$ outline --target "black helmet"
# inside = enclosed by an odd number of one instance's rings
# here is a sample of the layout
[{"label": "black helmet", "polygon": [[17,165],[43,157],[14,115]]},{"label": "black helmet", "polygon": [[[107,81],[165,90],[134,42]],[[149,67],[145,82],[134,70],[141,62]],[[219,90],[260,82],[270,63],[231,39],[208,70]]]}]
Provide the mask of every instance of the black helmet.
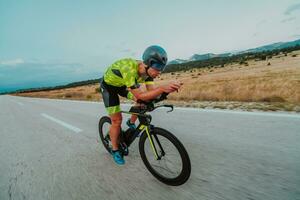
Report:
[{"label": "black helmet", "polygon": [[161,47],[156,45],[154,45],[149,47],[144,51],[143,56],[143,61],[146,65],[155,69],[159,71],[163,71],[167,63],[167,54],[165,50]]}]

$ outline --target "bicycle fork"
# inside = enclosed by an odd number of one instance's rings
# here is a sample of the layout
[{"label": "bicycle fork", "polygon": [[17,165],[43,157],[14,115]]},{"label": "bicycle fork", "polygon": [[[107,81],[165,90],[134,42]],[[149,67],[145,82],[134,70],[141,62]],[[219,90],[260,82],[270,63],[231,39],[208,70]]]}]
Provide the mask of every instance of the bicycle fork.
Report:
[{"label": "bicycle fork", "polygon": [[162,156],[166,155],[165,154],[165,153],[159,140],[156,134],[153,134],[157,144],[158,144],[159,147],[161,151],[161,155],[158,155],[157,149],[155,145],[154,141],[151,134],[150,135],[150,130],[152,129],[151,125],[146,126],[144,125],[143,125],[139,128],[142,129],[142,132],[145,131],[149,140],[151,148],[156,159],[157,160],[161,160]]}]

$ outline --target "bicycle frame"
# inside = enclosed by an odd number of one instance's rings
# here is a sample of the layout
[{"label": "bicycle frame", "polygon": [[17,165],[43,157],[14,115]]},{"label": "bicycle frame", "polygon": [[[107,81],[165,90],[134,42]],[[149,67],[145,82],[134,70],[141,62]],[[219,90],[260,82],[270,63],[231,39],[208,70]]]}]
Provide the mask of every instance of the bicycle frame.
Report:
[{"label": "bicycle frame", "polygon": [[136,139],[137,135],[146,132],[148,138],[150,143],[151,148],[155,157],[157,160],[161,160],[161,157],[164,156],[165,153],[156,135],[154,134],[155,139],[161,150],[162,156],[158,155],[157,149],[154,143],[154,141],[150,133],[151,129],[155,128],[154,127],[154,126],[150,124],[152,118],[151,115],[136,113],[125,111],[121,111],[121,112],[126,114],[137,115],[140,122],[140,123],[137,127],[134,133],[134,138],[133,138],[131,143]]}]

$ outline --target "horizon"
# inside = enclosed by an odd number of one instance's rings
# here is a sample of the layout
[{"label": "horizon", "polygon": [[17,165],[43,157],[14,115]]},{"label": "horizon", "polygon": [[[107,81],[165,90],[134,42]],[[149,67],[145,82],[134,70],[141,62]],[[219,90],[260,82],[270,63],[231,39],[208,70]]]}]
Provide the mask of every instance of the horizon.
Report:
[{"label": "horizon", "polygon": [[[43,89],[47,89],[52,87],[63,86],[74,83],[85,81],[95,80],[99,78],[94,78],[92,79],[87,79],[75,81],[69,82],[68,81],[55,84],[47,84],[41,85],[38,87],[33,87],[27,88],[29,87],[21,88],[13,88],[6,91],[4,89],[2,92],[0,87],[0,94],[1,95],[13,92],[17,92],[23,90],[28,90]],[[270,45],[278,44],[283,43],[287,43],[285,42],[275,42],[277,43],[268,44],[254,48],[244,50],[237,52],[223,52],[226,53],[231,53],[233,54],[228,56],[230,56],[247,53],[248,52],[242,52],[245,51],[254,49],[259,48]],[[216,54],[209,52],[208,53],[202,54],[201,55],[211,54],[218,55],[223,53]],[[289,42],[300,41],[300,37],[299,39],[291,41],[286,41]],[[189,62],[196,62],[194,61],[186,61]],[[207,60],[211,59],[212,58],[208,58]],[[104,74],[100,73],[102,77],[102,75]],[[193,56],[196,55],[195,53]],[[280,47],[279,50],[281,49]],[[268,50],[271,51],[273,50]],[[298,43],[297,45],[299,45]],[[277,49],[276,47],[275,49]],[[259,52],[261,52],[260,50]],[[198,53],[197,55],[199,55]],[[175,60],[177,60],[176,58]],[[205,58],[204,60],[206,60]],[[173,59],[172,61],[174,61]],[[167,62],[169,63],[171,62]],[[170,64],[166,64],[168,65]]]},{"label": "horizon", "polygon": [[[297,0],[273,1],[268,0],[262,1],[257,0],[249,2],[230,1],[222,2],[215,0],[208,2],[200,2],[193,0],[184,2],[178,1],[170,3],[166,1],[162,2],[158,1],[144,2],[133,0],[126,2],[119,1],[107,2],[90,1],[89,3],[76,3],[69,1],[50,1],[46,2],[24,1],[12,1],[0,0],[0,24],[2,28],[0,35],[0,93],[6,88],[21,89],[48,86],[55,86],[85,80],[98,78],[108,65],[121,57],[132,57],[139,60],[144,49],[151,44],[158,44],[166,48],[169,56],[169,61],[176,59],[185,59],[190,57],[194,54],[201,54],[212,53],[216,54],[241,51],[279,42],[293,41],[300,38],[300,4]],[[155,14],[151,11],[155,10]]]}]

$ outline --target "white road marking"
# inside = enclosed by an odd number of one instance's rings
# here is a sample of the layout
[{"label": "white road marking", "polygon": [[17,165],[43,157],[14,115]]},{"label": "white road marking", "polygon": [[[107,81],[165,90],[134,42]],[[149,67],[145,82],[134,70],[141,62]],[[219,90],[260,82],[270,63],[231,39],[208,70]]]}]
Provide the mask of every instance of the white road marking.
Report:
[{"label": "white road marking", "polygon": [[20,102],[17,102],[19,105],[24,106],[24,104]]},{"label": "white road marking", "polygon": [[42,116],[59,124],[65,127],[66,128],[67,128],[77,133],[81,132],[82,130],[78,128],[67,123],[55,118],[44,113],[41,113]]},{"label": "white road marking", "polygon": [[15,100],[10,100],[16,103],[21,106],[24,106],[24,104]]}]

